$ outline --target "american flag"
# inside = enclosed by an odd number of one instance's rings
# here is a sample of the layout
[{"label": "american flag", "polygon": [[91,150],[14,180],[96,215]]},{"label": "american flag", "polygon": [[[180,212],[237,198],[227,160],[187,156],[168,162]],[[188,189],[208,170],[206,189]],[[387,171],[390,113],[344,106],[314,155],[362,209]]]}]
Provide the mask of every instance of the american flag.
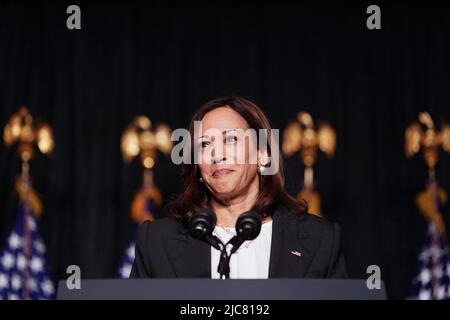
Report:
[{"label": "american flag", "polygon": [[135,250],[136,240],[132,240],[126,250],[123,258],[118,271],[117,278],[127,279],[130,276],[135,256]]},{"label": "american flag", "polygon": [[418,260],[418,269],[417,274],[413,280],[412,288],[411,292],[410,299],[429,300],[437,300],[450,299],[450,265],[448,249],[448,245],[441,235],[438,229],[434,223],[429,223],[424,241]]},{"label": "american flag", "polygon": [[[135,235],[133,239],[127,248],[123,257],[117,273],[116,278],[126,279],[130,276],[135,256],[135,250],[137,235],[137,229]],[[149,197],[145,197],[145,210],[150,213],[151,217],[154,218],[158,213],[154,200]]]},{"label": "american flag", "polygon": [[[42,299],[55,299],[55,293],[54,286],[48,275],[45,257],[46,249],[41,239],[34,216],[25,204],[19,204],[19,214],[14,228],[7,239],[4,250],[0,254],[0,299],[16,300],[21,299],[29,299],[33,300]],[[27,220],[27,225],[24,224]]]}]

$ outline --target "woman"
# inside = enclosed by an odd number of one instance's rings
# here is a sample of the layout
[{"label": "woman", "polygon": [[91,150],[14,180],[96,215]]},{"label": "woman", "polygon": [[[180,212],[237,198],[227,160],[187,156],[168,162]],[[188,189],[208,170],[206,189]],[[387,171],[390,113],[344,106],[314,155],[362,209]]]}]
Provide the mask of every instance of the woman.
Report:
[{"label": "woman", "polygon": [[[261,231],[256,239],[245,242],[230,259],[230,278],[267,278],[286,277],[329,278],[346,276],[345,264],[340,246],[340,229],[337,225],[307,213],[307,204],[293,199],[285,189],[282,160],[270,138],[272,134],[270,124],[261,109],[249,100],[239,97],[221,97],[208,102],[195,113],[189,127],[191,146],[197,146],[191,156],[197,155],[198,164],[183,164],[182,172],[183,192],[168,207],[171,217],[143,223],[139,228],[135,259],[130,278],[157,277],[169,278],[174,277],[190,278],[195,277],[218,278],[219,251],[192,237],[187,230],[187,224],[194,211],[209,206],[216,214],[218,220],[213,233],[225,243],[235,234],[234,225],[242,213],[252,210],[261,215],[262,221]],[[268,145],[260,146],[258,137],[244,135],[253,129],[258,133],[260,128],[267,130]],[[280,166],[271,175],[265,172],[275,161]],[[195,125],[196,121],[201,121],[201,126]]]}]

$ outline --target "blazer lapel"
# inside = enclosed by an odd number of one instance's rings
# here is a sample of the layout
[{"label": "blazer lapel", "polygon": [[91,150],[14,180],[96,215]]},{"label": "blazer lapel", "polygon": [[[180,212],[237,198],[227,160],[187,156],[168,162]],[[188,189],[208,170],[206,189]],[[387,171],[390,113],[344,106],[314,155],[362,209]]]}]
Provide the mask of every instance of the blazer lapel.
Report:
[{"label": "blazer lapel", "polygon": [[306,230],[303,230],[301,220],[291,214],[283,207],[278,207],[273,214],[272,237],[271,250],[269,266],[269,278],[305,277],[314,256],[316,250],[317,244],[311,236],[307,234]]},{"label": "blazer lapel", "polygon": [[181,278],[199,278],[197,277],[207,278],[211,278],[211,250],[209,245],[199,240],[193,238],[184,231],[180,231],[175,235],[164,237],[164,245],[169,259],[176,277]]}]

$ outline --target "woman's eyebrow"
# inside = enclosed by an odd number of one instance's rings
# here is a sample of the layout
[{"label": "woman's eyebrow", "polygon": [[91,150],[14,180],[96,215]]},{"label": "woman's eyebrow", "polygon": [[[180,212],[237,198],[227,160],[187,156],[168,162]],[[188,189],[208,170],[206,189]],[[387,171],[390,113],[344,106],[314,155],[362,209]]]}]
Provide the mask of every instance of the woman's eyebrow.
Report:
[{"label": "woman's eyebrow", "polygon": [[[238,129],[226,129],[222,131],[222,134],[225,134],[232,131],[236,131]],[[205,138],[209,138],[209,136],[207,135],[203,135],[199,137],[198,138],[198,139]]]}]

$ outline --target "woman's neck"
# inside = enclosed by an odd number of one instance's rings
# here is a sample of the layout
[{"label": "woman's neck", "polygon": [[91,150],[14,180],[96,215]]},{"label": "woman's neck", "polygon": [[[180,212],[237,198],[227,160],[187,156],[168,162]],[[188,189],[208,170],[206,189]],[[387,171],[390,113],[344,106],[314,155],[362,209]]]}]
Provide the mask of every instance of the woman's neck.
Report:
[{"label": "woman's neck", "polygon": [[247,191],[238,196],[231,199],[223,200],[217,199],[213,197],[211,199],[211,205],[217,217],[217,224],[221,226],[228,227],[235,227],[236,222],[239,216],[243,213],[250,210],[256,202],[259,190],[259,182],[250,185]]},{"label": "woman's neck", "polygon": [[238,203],[226,205],[226,206],[218,202],[211,200],[211,204],[215,213],[217,217],[217,224],[224,227],[235,227],[236,222],[239,216],[243,213],[250,210],[253,205],[249,206],[244,203]]}]

